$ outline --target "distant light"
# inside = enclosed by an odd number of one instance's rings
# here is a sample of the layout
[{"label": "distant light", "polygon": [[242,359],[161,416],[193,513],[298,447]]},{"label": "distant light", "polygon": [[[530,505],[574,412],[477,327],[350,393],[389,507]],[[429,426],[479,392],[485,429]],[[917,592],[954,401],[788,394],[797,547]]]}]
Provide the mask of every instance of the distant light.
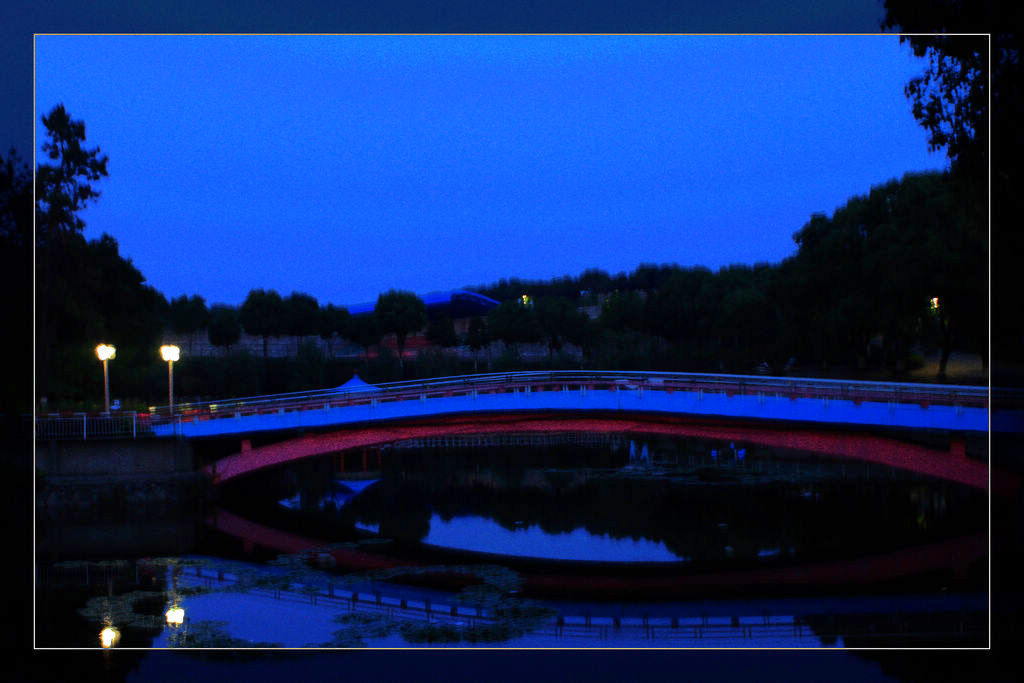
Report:
[{"label": "distant light", "polygon": [[521,302],[523,306],[528,306],[532,303],[532,298],[526,294],[522,294],[520,298]]},{"label": "distant light", "polygon": [[934,297],[930,300],[930,304],[931,310],[936,311],[939,309],[939,299],[938,297]]},{"label": "distant light", "polygon": [[115,347],[104,344],[99,344],[95,349],[97,357],[102,361],[115,358]]},{"label": "distant light", "polygon": [[182,624],[184,619],[184,609],[180,607],[171,607],[166,613],[165,615],[168,625],[174,626],[178,626]]},{"label": "distant light", "polygon": [[180,350],[178,346],[172,345],[164,345],[160,347],[160,352],[164,361],[179,361]]},{"label": "distant light", "polygon": [[113,627],[106,627],[101,631],[100,636],[101,646],[104,648],[110,648],[116,645],[120,637],[119,631]]}]

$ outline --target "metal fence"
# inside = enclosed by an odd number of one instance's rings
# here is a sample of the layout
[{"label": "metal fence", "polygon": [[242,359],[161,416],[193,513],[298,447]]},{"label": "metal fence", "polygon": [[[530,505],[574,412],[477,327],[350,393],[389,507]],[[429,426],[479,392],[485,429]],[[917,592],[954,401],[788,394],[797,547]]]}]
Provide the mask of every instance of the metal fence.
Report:
[{"label": "metal fence", "polygon": [[[721,375],[697,373],[560,371],[526,371],[521,372],[480,374],[378,384],[362,390],[329,389],[181,404],[174,407],[175,417],[210,419],[240,415],[333,407],[495,392],[573,390],[699,391],[737,395],[775,395],[793,398],[821,398],[843,400],[988,407],[989,392],[987,387],[767,377],[755,375]],[[149,410],[155,421],[164,422],[172,418],[168,406],[154,406]],[[1001,390],[1000,396],[1015,403],[1024,402],[1024,393]]]},{"label": "metal fence", "polygon": [[37,417],[35,421],[35,430],[36,438],[42,440],[95,440],[137,438],[153,435],[150,416],[145,414],[132,413],[104,415],[90,415],[86,413],[77,413],[69,415],[59,414],[51,414]]}]

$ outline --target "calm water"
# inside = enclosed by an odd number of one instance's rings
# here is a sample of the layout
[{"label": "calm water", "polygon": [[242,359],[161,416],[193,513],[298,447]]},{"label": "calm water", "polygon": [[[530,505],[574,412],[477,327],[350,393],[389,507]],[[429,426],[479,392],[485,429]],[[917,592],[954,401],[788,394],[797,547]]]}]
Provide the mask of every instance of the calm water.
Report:
[{"label": "calm water", "polygon": [[[687,439],[627,439],[563,434],[400,444],[367,457],[369,472],[362,472],[363,454],[322,458],[250,477],[224,490],[216,506],[143,522],[123,520],[53,520],[40,524],[37,646],[96,647],[104,624],[119,628],[119,647],[369,646],[658,647],[983,646],[986,641],[985,530],[987,507],[985,492],[877,465],[734,443]],[[168,609],[182,608],[185,622],[168,626]]]}]

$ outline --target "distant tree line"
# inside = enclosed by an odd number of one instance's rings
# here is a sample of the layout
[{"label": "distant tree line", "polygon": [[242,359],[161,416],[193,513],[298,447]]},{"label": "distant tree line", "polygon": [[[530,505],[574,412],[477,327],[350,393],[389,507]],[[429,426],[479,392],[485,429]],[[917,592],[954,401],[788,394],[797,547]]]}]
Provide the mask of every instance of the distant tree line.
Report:
[{"label": "distant tree line", "polygon": [[[853,197],[830,217],[817,213],[793,236],[799,251],[779,264],[732,265],[713,272],[706,268],[646,264],[628,274],[589,270],[576,278],[567,276],[547,281],[504,280],[471,290],[506,301],[488,317],[486,330],[513,348],[522,343],[546,343],[551,353],[567,342],[582,347],[586,358],[599,367],[657,367],[662,369],[749,371],[758,366],[780,373],[792,359],[806,367],[905,370],[914,348],[940,350],[940,375],[945,373],[950,352],[955,349],[979,353],[986,361],[986,236],[973,211],[962,208],[949,173],[911,173],[873,188],[867,195]],[[596,322],[577,314],[577,308],[601,301]],[[528,305],[520,297],[525,292],[533,299]]]}]

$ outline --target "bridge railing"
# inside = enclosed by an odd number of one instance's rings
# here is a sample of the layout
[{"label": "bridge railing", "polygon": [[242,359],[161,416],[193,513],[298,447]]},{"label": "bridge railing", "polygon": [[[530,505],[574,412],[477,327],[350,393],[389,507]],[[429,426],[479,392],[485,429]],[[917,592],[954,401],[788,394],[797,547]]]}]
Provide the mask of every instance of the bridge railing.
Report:
[{"label": "bridge railing", "polygon": [[85,413],[63,414],[50,414],[37,417],[35,421],[36,438],[40,440],[91,440],[135,438],[152,435],[152,422],[149,414],[123,413],[92,415]]},{"label": "bridge railing", "polygon": [[362,390],[329,389],[239,398],[218,401],[175,405],[173,418],[167,406],[151,407],[150,413],[155,424],[173,419],[213,419],[263,413],[286,412],[480,393],[565,390],[687,391],[721,393],[728,395],[772,395],[793,398],[810,398],[843,400],[987,407],[990,396],[987,387],[771,377],[756,375],[721,375],[700,373],[559,371],[527,371],[521,372],[478,374],[379,384]]}]

